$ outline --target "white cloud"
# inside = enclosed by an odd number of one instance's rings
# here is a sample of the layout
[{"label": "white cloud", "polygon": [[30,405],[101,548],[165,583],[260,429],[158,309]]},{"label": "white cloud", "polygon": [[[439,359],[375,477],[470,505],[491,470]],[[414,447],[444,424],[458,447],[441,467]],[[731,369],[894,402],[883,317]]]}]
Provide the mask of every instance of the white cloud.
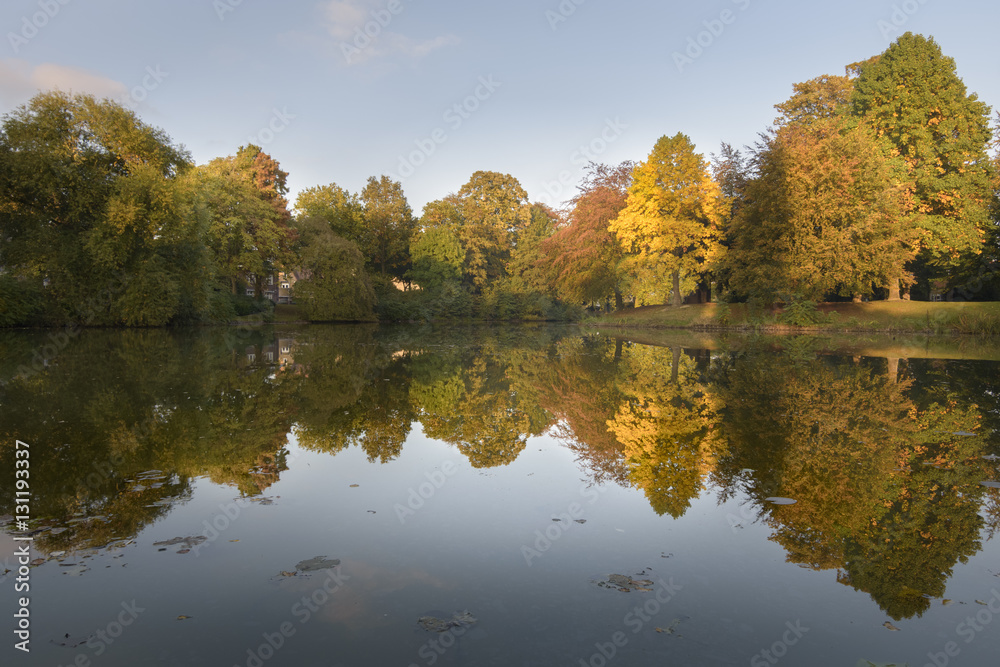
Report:
[{"label": "white cloud", "polygon": [[421,58],[438,49],[459,43],[459,39],[451,34],[424,40],[415,39],[392,30],[393,24],[406,10],[410,3],[403,0],[399,5],[402,9],[393,14],[388,9],[388,0],[328,0],[320,4],[320,9],[326,23],[325,29],[336,42],[336,51],[351,64],[403,55],[410,59]]},{"label": "white cloud", "polygon": [[330,0],[322,5],[322,11],[328,23],[328,30],[333,37],[339,40],[347,40],[353,36],[355,28],[363,28],[365,22],[371,18],[371,11],[378,9],[376,0]]},{"label": "white cloud", "polygon": [[4,108],[9,109],[26,102],[38,92],[55,89],[75,93],[88,93],[100,98],[107,97],[122,99],[127,93],[127,87],[122,83],[82,69],[50,63],[46,63],[34,66],[22,60],[14,59],[0,59],[0,103]]}]

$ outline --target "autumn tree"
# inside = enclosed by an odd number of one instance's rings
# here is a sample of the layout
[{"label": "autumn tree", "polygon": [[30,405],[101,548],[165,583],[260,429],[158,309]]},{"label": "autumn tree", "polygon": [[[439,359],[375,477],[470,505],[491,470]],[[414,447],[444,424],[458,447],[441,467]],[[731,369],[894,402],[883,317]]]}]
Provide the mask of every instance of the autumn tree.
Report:
[{"label": "autumn tree", "polygon": [[254,249],[258,256],[262,270],[253,273],[256,298],[262,298],[264,276],[287,266],[292,261],[291,246],[294,241],[294,232],[290,229],[291,214],[288,208],[287,172],[283,171],[277,161],[258,146],[250,144],[239,149],[233,163],[237,170],[248,177],[261,199],[271,207],[271,215],[260,221],[256,221],[249,227]]},{"label": "autumn tree", "polygon": [[899,283],[906,263],[913,257],[914,236],[907,213],[908,197],[900,182],[905,176],[905,166],[893,158],[891,147],[846,114],[844,77],[822,77],[797,86],[791,99],[776,106],[781,113],[773,129],[762,137],[753,156],[754,176],[743,186],[740,206],[728,228],[729,249],[725,263],[729,287],[735,295],[770,302],[800,298],[816,301],[833,292],[846,296],[872,295],[874,288]]},{"label": "autumn tree", "polygon": [[614,296],[616,307],[621,310],[623,303],[619,264],[623,253],[617,239],[608,226],[625,207],[635,165],[629,160],[615,166],[590,163],[585,177],[576,196],[572,199],[567,223],[543,242],[543,250],[550,265],[557,292],[563,298],[571,301],[588,303]]},{"label": "autumn tree", "polygon": [[[912,192],[914,203],[914,223],[919,233],[919,262],[935,270],[946,273],[961,263],[963,257],[981,253],[988,217],[990,168],[986,148],[991,136],[989,125],[989,107],[968,91],[957,74],[954,59],[944,56],[935,40],[908,32],[900,37],[880,56],[860,65],[852,99],[853,113],[880,138],[885,138],[906,164],[908,172],[903,181]],[[899,298],[899,287],[894,283],[890,288],[890,299]]]},{"label": "autumn tree", "polygon": [[686,135],[679,133],[672,137],[660,137],[646,161],[635,166],[625,208],[608,227],[617,237],[626,254],[622,264],[632,276],[633,292],[647,300],[654,294],[666,295],[668,291],[663,284],[667,275],[672,280],[672,305],[681,305],[681,280],[705,272],[718,249],[717,241],[721,216],[721,193],[717,184],[711,178],[708,165]]},{"label": "autumn tree", "polygon": [[218,158],[198,168],[199,184],[210,219],[206,240],[213,253],[220,275],[234,295],[243,281],[252,280],[257,298],[262,296],[261,277],[292,260],[291,250],[294,234],[288,224],[287,210],[283,211],[283,196],[273,190],[261,189],[254,163],[259,153],[248,159],[247,151],[240,155]]}]

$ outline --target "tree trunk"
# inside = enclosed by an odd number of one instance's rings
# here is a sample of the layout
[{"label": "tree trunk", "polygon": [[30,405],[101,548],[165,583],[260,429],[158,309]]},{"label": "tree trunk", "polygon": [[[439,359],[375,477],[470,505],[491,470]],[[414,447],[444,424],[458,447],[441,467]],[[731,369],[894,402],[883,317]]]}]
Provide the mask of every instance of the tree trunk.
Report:
[{"label": "tree trunk", "polygon": [[898,372],[899,358],[889,357],[887,361],[888,361],[888,380],[890,384],[896,384],[898,380]]},{"label": "tree trunk", "polygon": [[888,290],[889,290],[888,301],[900,301],[900,290],[899,286],[900,282],[898,278],[895,278],[889,281]]},{"label": "tree trunk", "polygon": [[673,272],[672,277],[673,282],[672,293],[672,305],[675,307],[679,307],[682,302],[680,292],[680,283],[679,270]]},{"label": "tree trunk", "polygon": [[675,345],[672,349],[672,364],[671,381],[675,384],[677,384],[679,375],[679,368],[681,356],[681,348]]},{"label": "tree trunk", "polygon": [[622,355],[623,343],[623,339],[617,337],[614,357],[614,362],[616,365],[620,362]]},{"label": "tree trunk", "polygon": [[852,302],[855,303],[861,303],[862,301],[862,295],[859,293],[855,293],[852,298]]},{"label": "tree trunk", "polygon": [[615,298],[615,307],[617,311],[623,310],[623,296],[621,292],[616,290],[614,294]]}]

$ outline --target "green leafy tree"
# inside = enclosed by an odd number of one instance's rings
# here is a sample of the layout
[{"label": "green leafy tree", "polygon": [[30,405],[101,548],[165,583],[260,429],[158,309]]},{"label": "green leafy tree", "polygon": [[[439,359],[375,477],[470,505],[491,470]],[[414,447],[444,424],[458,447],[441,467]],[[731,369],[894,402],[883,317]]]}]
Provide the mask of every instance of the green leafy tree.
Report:
[{"label": "green leafy tree", "polygon": [[461,281],[464,257],[465,255],[460,241],[450,227],[444,226],[430,228],[415,235],[411,243],[410,252],[412,259],[412,267],[408,277],[423,289],[433,291],[441,288],[448,284],[457,284]]},{"label": "green leafy tree", "polygon": [[517,292],[542,294],[549,293],[551,283],[542,248],[545,241],[553,235],[558,218],[553,210],[542,204],[533,204],[530,208],[530,222],[518,236],[517,243],[511,253],[509,265],[510,287]]},{"label": "green leafy tree", "polygon": [[295,283],[295,294],[296,302],[309,321],[372,321],[375,294],[365,269],[363,256],[355,243],[334,235],[324,220],[306,218],[297,222],[300,239],[299,261],[306,278]]},{"label": "green leafy tree", "polygon": [[81,321],[90,324],[159,325],[175,319],[184,304],[199,307],[211,276],[202,241],[204,219],[198,216],[183,175],[191,166],[189,154],[172,144],[166,133],[143,124],[134,113],[114,101],[56,92],[40,94],[4,118],[0,146],[0,261],[8,279],[16,280],[41,299],[50,322]]},{"label": "green leafy tree", "polygon": [[[633,280],[633,290],[636,296],[672,293],[672,305],[681,305],[681,278],[705,272],[719,250],[718,239],[723,203],[719,187],[710,176],[708,165],[685,134],[679,133],[672,137],[660,137],[646,161],[635,167],[626,205],[617,218],[610,223],[609,229],[616,235],[626,254],[623,263]],[[672,281],[672,289],[667,289],[663,284],[668,276]]]},{"label": "green leafy tree", "polygon": [[[280,223],[281,217],[253,182],[251,173],[240,166],[233,157],[216,159],[207,164],[198,167],[198,184],[210,220],[206,237],[221,279],[233,294],[237,294],[241,285],[252,278],[257,288],[255,276],[262,276],[273,269],[279,261],[288,262],[292,236],[289,228]],[[259,297],[262,293],[256,289],[255,294]]]},{"label": "green leafy tree", "polygon": [[477,171],[459,191],[456,197],[460,212],[460,224],[455,231],[461,240],[466,253],[464,272],[467,278],[475,288],[480,290],[490,282],[508,275],[508,262],[521,232],[531,223],[530,207],[527,203],[527,193],[513,176],[496,172]]},{"label": "green leafy tree", "polygon": [[334,234],[357,243],[361,242],[363,225],[364,205],[356,195],[335,184],[331,184],[309,188],[300,192],[296,200],[295,209],[298,217],[318,218],[327,222]]},{"label": "green leafy tree", "polygon": [[370,177],[360,197],[364,205],[362,223],[361,246],[369,266],[385,277],[403,278],[410,265],[409,246],[416,224],[400,183],[384,175],[379,178]]},{"label": "green leafy tree", "polygon": [[[752,177],[752,167],[750,159],[745,153],[723,141],[718,155],[712,153],[712,176],[719,185],[723,199],[722,228],[720,243],[723,249],[721,256],[725,259],[733,245],[733,229],[736,216],[746,203],[746,194],[747,186]],[[728,262],[722,261],[716,266],[714,274],[717,288],[722,292],[730,292],[730,274]]]},{"label": "green leafy tree", "polygon": [[[909,171],[904,181],[912,191],[914,223],[919,233],[919,262],[944,273],[960,265],[965,257],[981,253],[987,224],[990,193],[989,176],[990,167],[986,149],[991,137],[989,126],[989,107],[968,91],[957,74],[954,60],[943,55],[938,44],[932,39],[908,32],[900,37],[880,56],[859,65],[852,102],[854,114],[880,137],[884,137],[906,163]],[[899,298],[898,284],[890,286],[890,299]]]}]

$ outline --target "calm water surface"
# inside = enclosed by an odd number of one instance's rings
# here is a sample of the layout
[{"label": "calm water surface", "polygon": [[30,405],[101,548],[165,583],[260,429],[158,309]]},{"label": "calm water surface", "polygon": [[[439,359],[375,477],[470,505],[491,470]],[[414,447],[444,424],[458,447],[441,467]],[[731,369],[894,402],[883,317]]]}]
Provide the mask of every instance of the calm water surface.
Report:
[{"label": "calm water surface", "polygon": [[[67,342],[37,332],[0,335],[0,506],[4,665],[200,665],[239,666],[622,665],[995,665],[1000,654],[1000,461],[1000,363],[989,361],[903,358],[902,352],[847,356],[817,350],[815,339],[677,341],[653,346],[565,327],[430,329],[314,326],[300,329],[86,332]],[[14,511],[16,439],[30,446],[30,532],[18,531]],[[30,655],[15,650],[14,615],[20,595],[30,597]],[[30,592],[17,593],[19,537],[31,537]]]}]

